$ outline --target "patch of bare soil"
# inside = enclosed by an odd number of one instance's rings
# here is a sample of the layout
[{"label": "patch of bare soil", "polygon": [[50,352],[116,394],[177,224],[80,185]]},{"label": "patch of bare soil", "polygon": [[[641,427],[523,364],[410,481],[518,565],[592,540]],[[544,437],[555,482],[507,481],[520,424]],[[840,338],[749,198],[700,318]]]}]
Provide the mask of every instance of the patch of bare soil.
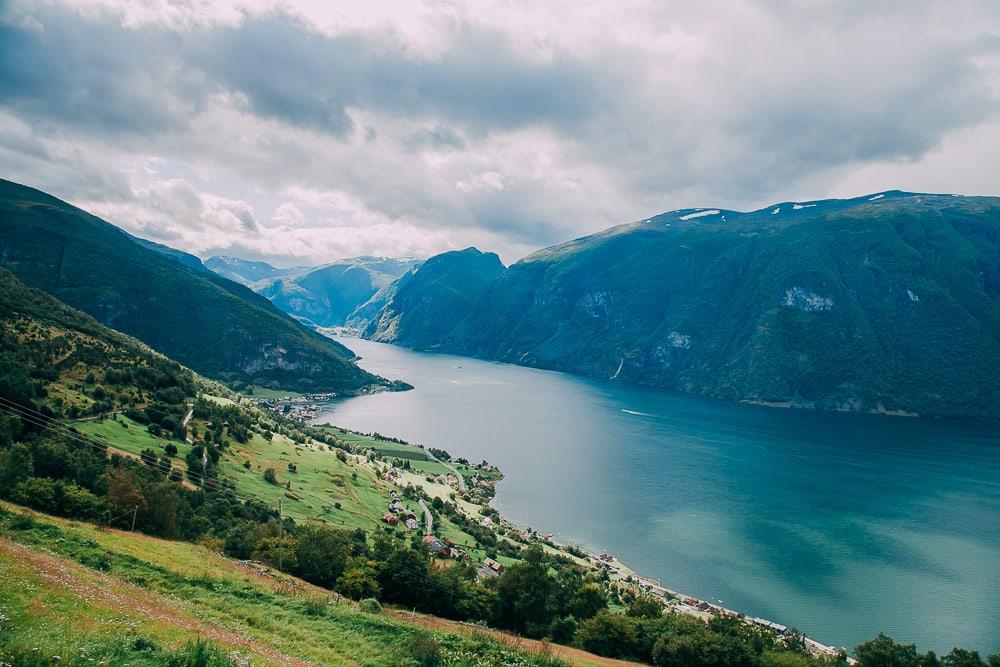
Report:
[{"label": "patch of bare soil", "polygon": [[26,566],[34,574],[42,579],[47,585],[69,591],[86,601],[102,605],[118,613],[133,615],[139,615],[189,631],[201,637],[229,647],[242,649],[265,657],[274,664],[296,667],[309,667],[311,663],[283,654],[253,639],[229,630],[193,619],[179,610],[165,598],[104,574],[57,557],[45,554],[0,536],[0,551]]}]

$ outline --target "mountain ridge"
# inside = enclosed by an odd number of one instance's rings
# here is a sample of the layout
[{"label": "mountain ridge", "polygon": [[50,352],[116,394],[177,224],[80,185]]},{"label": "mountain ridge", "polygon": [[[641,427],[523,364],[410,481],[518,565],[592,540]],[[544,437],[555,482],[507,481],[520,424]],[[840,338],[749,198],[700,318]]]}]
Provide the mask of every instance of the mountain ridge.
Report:
[{"label": "mountain ridge", "polygon": [[[966,417],[1000,418],[1000,380],[987,369],[1000,367],[1000,199],[886,191],[849,199],[787,202],[744,213],[721,209],[678,209],[543,249],[513,264],[482,290],[469,285],[464,296],[469,305],[452,329],[418,341],[387,328],[365,331],[366,337],[382,341],[679,390],[742,402],[850,411]],[[411,300],[426,309],[433,306],[433,293]]]},{"label": "mountain ridge", "polygon": [[345,347],[300,326],[266,300],[245,287],[208,271],[195,269],[160,249],[151,249],[113,225],[38,190],[8,181],[0,181],[0,263],[29,286],[40,288],[64,302],[95,317],[101,323],[138,338],[160,352],[205,375],[218,379],[309,391],[362,392],[375,385],[390,386],[388,382],[363,371],[353,361],[356,356]]}]

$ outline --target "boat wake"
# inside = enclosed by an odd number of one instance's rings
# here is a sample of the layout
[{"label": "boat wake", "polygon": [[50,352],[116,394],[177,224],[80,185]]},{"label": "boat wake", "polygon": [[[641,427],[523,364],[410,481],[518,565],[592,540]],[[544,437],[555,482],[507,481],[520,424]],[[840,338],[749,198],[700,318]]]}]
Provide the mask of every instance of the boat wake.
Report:
[{"label": "boat wake", "polygon": [[639,416],[654,417],[655,415],[648,413],[641,412],[622,408],[622,412],[633,415]]}]

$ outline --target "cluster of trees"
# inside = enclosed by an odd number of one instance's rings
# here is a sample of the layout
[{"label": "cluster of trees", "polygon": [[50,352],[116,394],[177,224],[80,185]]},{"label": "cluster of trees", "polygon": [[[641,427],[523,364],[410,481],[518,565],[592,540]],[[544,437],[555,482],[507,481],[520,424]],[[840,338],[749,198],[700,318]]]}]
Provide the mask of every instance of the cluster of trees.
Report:
[{"label": "cluster of trees", "polygon": [[276,515],[273,510],[255,502],[242,502],[224,493],[202,493],[190,490],[180,484],[180,475],[151,451],[139,461],[110,454],[95,443],[84,445],[70,436],[45,432],[15,431],[4,430],[4,436],[15,435],[18,441],[5,437],[0,443],[0,497],[48,513],[138,530],[165,538],[195,540],[218,533],[220,527],[239,520],[265,521]]},{"label": "cluster of trees", "polygon": [[1000,667],[1000,654],[989,654],[984,661],[977,652],[957,647],[939,658],[932,650],[925,653],[918,652],[914,644],[898,644],[881,632],[877,637],[858,646],[855,652],[861,667]]}]

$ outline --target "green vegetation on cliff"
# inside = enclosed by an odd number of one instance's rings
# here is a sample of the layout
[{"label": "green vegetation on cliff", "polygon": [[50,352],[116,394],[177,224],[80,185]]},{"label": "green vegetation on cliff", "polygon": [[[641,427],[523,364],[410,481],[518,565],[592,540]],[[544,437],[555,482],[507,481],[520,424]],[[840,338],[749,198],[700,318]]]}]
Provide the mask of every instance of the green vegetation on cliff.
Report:
[{"label": "green vegetation on cliff", "polygon": [[[413,328],[382,326],[366,333],[378,340],[680,390],[737,401],[855,411],[914,413],[918,415],[1000,418],[1000,282],[1000,199],[889,192],[855,199],[779,204],[749,214],[712,208],[675,211],[549,248],[523,259],[486,286],[458,283],[462,299],[413,284],[409,299],[384,310],[383,320],[403,323],[413,314]],[[443,305],[449,308],[448,318],[418,317]]]}]

